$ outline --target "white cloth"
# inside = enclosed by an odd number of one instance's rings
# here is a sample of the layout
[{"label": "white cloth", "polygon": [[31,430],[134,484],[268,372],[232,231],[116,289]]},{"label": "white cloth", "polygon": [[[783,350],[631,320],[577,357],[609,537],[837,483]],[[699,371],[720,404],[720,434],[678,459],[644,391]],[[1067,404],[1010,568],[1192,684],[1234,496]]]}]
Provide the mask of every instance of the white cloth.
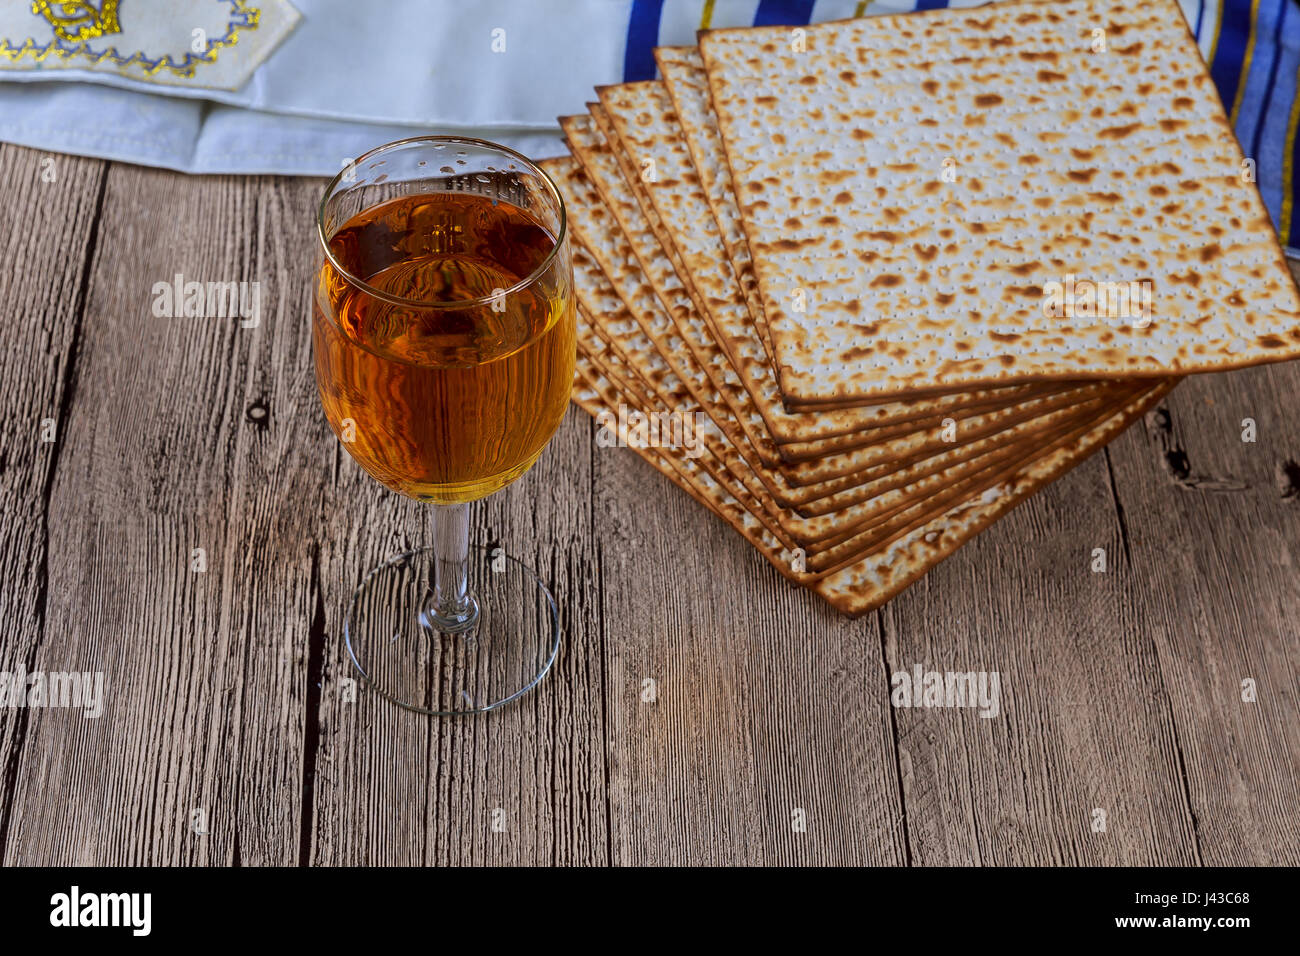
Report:
[{"label": "white cloth", "polygon": [[[54,44],[73,53],[44,61],[5,53],[3,45],[45,47],[57,39],[55,28],[26,0],[10,0],[0,25],[0,139],[32,147],[202,173],[334,174],[346,161],[383,142],[422,133],[459,133],[499,141],[537,158],[564,153],[556,117],[583,111],[596,86],[624,81],[629,33],[637,0],[115,0],[76,0],[86,18],[66,29],[72,33],[88,24],[105,32],[82,41]],[[767,0],[662,0],[651,38],[657,44],[693,44],[698,27],[749,25]],[[119,61],[131,58],[131,40],[153,45],[136,60],[184,64],[186,50],[220,36],[223,16],[234,25],[256,9],[258,26],[189,63],[189,77],[167,68],[146,76],[140,67],[87,63],[113,49]],[[911,9],[912,0],[815,0],[784,0],[792,9],[807,5],[814,21]],[[257,44],[245,42],[251,30],[267,30]],[[108,10],[116,12],[116,33],[109,26]]]}]

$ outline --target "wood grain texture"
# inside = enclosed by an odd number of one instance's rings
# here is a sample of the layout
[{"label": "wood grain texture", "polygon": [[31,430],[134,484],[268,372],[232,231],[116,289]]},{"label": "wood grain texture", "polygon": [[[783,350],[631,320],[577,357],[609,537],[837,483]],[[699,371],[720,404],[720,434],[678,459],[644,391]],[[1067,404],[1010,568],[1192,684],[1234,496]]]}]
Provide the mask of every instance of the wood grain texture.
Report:
[{"label": "wood grain texture", "polygon": [[[752,548],[735,548],[735,534],[625,449],[596,449],[597,486],[607,496],[596,505],[607,521],[601,543],[607,629],[614,863],[643,865],[683,864],[899,863],[903,858],[886,697],[878,692],[882,682],[879,643],[870,622],[845,620],[810,593],[792,591]],[[642,489],[654,508],[638,506],[630,488]]]},{"label": "wood grain texture", "polygon": [[[0,271],[0,320],[4,341],[0,353],[0,495],[5,516],[0,525],[0,566],[7,582],[0,590],[0,620],[4,621],[0,646],[0,671],[9,674],[34,670],[51,609],[61,598],[50,590],[49,513],[51,484],[62,451],[75,384],[74,356],[84,304],[86,262],[93,253],[98,212],[102,203],[107,163],[45,154],[4,144],[0,149],[7,201],[0,204],[0,236],[4,237],[3,259],[7,267]],[[0,863],[6,859],[14,802],[22,780],[22,752],[30,727],[30,710],[0,707],[0,758],[3,762],[0,795]]]},{"label": "wood grain texture", "polygon": [[[1160,704],[1176,731],[1187,803],[1201,861],[1206,865],[1296,864],[1300,859],[1295,809],[1300,780],[1300,707],[1295,690],[1300,680],[1297,621],[1300,604],[1300,472],[1300,422],[1292,410],[1300,382],[1300,367],[1292,363],[1219,377],[1191,379],[1171,396],[1165,415],[1148,418],[1146,431],[1116,450],[1111,460],[1131,558],[1133,626],[1150,637],[1162,689]],[[1256,442],[1242,441],[1245,419],[1256,422]],[[1243,699],[1243,681],[1253,681],[1257,696],[1253,703]]]},{"label": "wood grain texture", "polygon": [[[267,181],[225,178],[190,180],[162,172],[114,166],[101,214],[78,352],[78,399],[70,412],[64,457],[54,481],[50,506],[51,590],[64,596],[52,609],[40,655],[47,667],[104,671],[108,709],[98,721],[59,711],[36,712],[24,749],[24,768],[46,766],[45,787],[22,787],[17,794],[7,862],[202,863],[286,864],[297,861],[308,634],[312,608],[312,513],[301,504],[319,499],[328,471],[310,465],[331,452],[324,436],[299,433],[291,410],[311,397],[307,342],[300,329],[301,294],[269,277],[280,271],[286,225]],[[155,317],[152,286],[179,274],[196,281],[262,281],[262,322],[247,330],[231,319]],[[190,570],[201,547],[207,570]]]},{"label": "wood grain texture", "polygon": [[[387,555],[428,541],[424,511],[365,477],[328,432],[314,389],[307,312],[312,213],[321,182],[275,178],[198,178],[58,156],[58,183],[40,182],[41,154],[4,146],[7,232],[0,356],[0,488],[3,493],[0,668],[105,670],[107,710],[98,721],[68,711],[1,708],[0,860],[5,864],[607,864],[1296,863],[1300,726],[1295,699],[1300,429],[1291,410],[1300,370],[1291,365],[1196,379],[1175,390],[1165,409],[1009,516],[877,614],[850,622],[786,583],[746,544],[626,449],[598,448],[587,416],[571,412],[538,467],[512,488],[473,508],[475,535],[540,569],[560,595],[566,637],[555,673],[518,706],[482,720],[435,720],[404,713],[351,686],[339,629],[346,600],[365,571]],[[890,674],[918,663],[941,670],[998,670],[1003,682],[1001,715],[890,707]],[[153,317],[151,286],[178,273],[197,280],[261,282],[261,323]],[[38,443],[40,419],[58,420],[55,448]],[[1107,573],[1088,569],[1093,547],[1107,549]],[[1239,440],[1244,417],[1258,422],[1256,443]],[[1241,702],[1242,679],[1257,681],[1258,701]],[[1106,832],[1093,832],[1095,809],[1106,810]],[[190,570],[201,546],[208,570]]]},{"label": "wood grain texture", "polygon": [[[1197,862],[1181,783],[1174,729],[1163,706],[1155,648],[1132,614],[1132,588],[1103,455],[1094,458],[1025,503],[881,612],[890,671],[925,670],[998,673],[1001,713],[986,720],[970,709],[897,709],[896,713],[913,863],[952,865],[1080,865],[1193,864]],[[1092,571],[1095,548],[1106,552],[1107,571]],[[1094,819],[1103,821],[1105,831],[1093,831]],[[1132,429],[1116,443],[1131,444]]]}]

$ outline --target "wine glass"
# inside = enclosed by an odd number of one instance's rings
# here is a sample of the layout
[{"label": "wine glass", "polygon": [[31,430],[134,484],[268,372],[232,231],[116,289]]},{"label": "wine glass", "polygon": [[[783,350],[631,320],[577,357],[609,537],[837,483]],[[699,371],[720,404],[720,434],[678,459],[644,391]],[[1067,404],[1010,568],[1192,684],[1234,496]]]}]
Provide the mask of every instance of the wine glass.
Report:
[{"label": "wine glass", "polygon": [[317,383],[326,417],[345,448],[364,470],[392,490],[430,504],[433,546],[393,556],[369,572],[352,597],[345,620],[345,641],[355,667],[380,694],[408,709],[431,714],[476,714],[497,708],[534,688],[556,660],[560,635],[555,599],[536,574],[501,549],[469,546],[469,503],[507,486],[534,465],[565,415],[574,375],[576,338],[572,267],[562,198],[546,173],[511,149],[471,138],[422,136],[380,146],[347,165],[327,188],[318,213],[318,245],[313,302],[313,337]]}]

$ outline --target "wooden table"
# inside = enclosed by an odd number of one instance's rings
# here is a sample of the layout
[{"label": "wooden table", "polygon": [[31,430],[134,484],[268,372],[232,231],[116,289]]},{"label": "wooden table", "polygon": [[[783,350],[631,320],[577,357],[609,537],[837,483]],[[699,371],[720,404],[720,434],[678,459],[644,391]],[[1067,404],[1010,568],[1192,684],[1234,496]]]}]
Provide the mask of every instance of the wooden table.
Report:
[{"label": "wooden table", "polygon": [[[996,525],[879,612],[852,621],[788,584],[741,539],[626,449],[597,448],[591,421],[575,408],[534,471],[472,512],[478,541],[498,541],[540,570],[560,594],[566,639],[553,676],[516,707],[484,719],[438,720],[406,713],[365,692],[345,701],[340,612],[362,573],[387,555],[428,541],[421,507],[384,490],[341,452],[318,407],[311,360],[308,287],[319,180],[187,176],[3,146],[0,444],[1,671],[104,671],[107,709],[97,721],[64,709],[0,708],[0,861],[11,864],[847,864],[1300,864],[1300,650],[1300,364],[1188,380],[1155,414]],[[969,709],[893,709],[889,675],[915,666],[1000,674],[1001,715],[985,720]],[[154,317],[152,287],[179,274],[198,281],[260,281],[261,322]],[[1093,549],[1106,549],[1108,571],[1091,571]],[[1256,422],[1257,441],[1242,442],[1244,418]]]}]

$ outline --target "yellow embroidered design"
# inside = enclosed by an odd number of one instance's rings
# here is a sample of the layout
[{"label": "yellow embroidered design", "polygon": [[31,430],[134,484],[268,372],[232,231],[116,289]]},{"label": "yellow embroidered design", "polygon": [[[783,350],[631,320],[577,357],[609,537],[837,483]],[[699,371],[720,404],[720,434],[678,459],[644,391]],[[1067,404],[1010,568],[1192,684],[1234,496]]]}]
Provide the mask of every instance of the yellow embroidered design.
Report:
[{"label": "yellow embroidered design", "polygon": [[[145,76],[152,76],[163,70],[184,78],[193,78],[198,64],[216,62],[218,50],[236,45],[240,32],[258,28],[260,10],[247,6],[247,0],[223,0],[231,5],[231,15],[226,32],[222,36],[205,41],[203,52],[187,52],[179,62],[167,54],[152,58],[140,50],[127,55],[111,46],[101,51],[89,50],[88,40],[119,31],[117,9],[121,0],[103,0],[103,10],[97,10],[86,0],[33,0],[32,13],[46,17],[54,28],[57,39],[41,46],[32,38],[26,38],[16,47],[6,39],[0,39],[0,56],[12,61],[28,58],[40,62],[51,57],[66,60],[75,58],[88,60],[94,66],[108,61],[121,69],[136,65]],[[61,32],[87,16],[93,21],[68,36]],[[113,29],[107,29],[110,16]]]},{"label": "yellow embroidered design", "polygon": [[31,12],[45,18],[51,25],[57,38],[69,42],[76,42],[100,37],[107,33],[120,33],[120,28],[117,16],[118,0],[102,0],[102,8],[97,10],[89,0],[34,0]]}]

